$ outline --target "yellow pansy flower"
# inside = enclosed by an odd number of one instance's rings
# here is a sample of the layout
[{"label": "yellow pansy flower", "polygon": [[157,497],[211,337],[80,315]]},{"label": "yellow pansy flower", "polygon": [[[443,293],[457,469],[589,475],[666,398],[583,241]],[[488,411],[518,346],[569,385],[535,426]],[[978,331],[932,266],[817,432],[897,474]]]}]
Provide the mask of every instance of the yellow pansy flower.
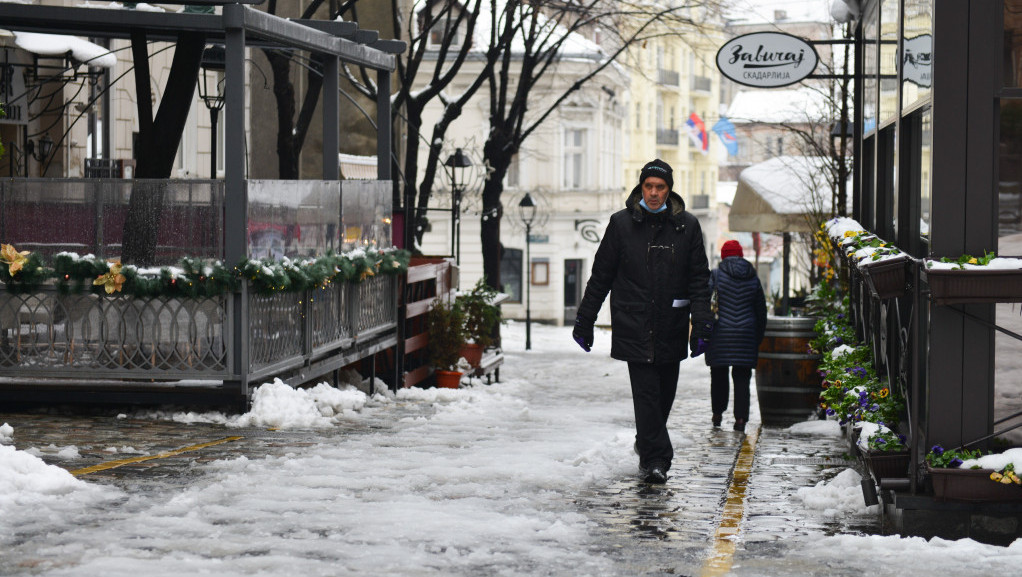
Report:
[{"label": "yellow pansy flower", "polygon": [[102,285],[107,294],[111,294],[115,292],[121,292],[122,286],[127,279],[121,272],[122,266],[119,261],[111,264],[108,272],[98,277],[93,282],[94,285]]},{"label": "yellow pansy flower", "polygon": [[22,269],[24,265],[27,261],[27,257],[31,251],[17,251],[13,245],[3,243],[0,247],[0,261],[9,266],[9,272],[12,277]]},{"label": "yellow pansy flower", "polygon": [[976,257],[973,257],[968,260],[968,264],[977,264],[978,262]]}]

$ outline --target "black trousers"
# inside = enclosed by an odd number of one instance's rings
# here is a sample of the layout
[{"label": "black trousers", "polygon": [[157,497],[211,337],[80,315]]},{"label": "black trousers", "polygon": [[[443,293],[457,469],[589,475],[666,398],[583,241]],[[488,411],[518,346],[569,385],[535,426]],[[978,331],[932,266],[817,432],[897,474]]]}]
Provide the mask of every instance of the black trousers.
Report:
[{"label": "black trousers", "polygon": [[629,362],[628,366],[631,385],[636,427],[636,446],[640,459],[640,467],[646,468],[655,461],[662,462],[668,470],[673,457],[673,446],[667,428],[667,422],[676,394],[679,375],[680,362],[653,364]]},{"label": "black trousers", "polygon": [[747,422],[749,417],[750,393],[749,389],[752,371],[752,367],[724,366],[711,366],[711,405],[713,414],[722,414],[727,409],[730,385],[727,369],[731,368],[731,378],[734,384],[735,395],[734,402],[734,419]]}]

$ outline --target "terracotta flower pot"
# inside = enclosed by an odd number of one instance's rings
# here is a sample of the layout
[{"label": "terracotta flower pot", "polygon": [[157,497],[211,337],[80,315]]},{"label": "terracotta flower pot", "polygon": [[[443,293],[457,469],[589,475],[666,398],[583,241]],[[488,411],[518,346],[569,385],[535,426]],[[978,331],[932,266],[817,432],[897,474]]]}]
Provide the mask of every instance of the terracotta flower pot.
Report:
[{"label": "terracotta flower pot", "polygon": [[460,355],[474,368],[478,368],[482,359],[483,349],[480,345],[472,343],[467,343],[462,345],[460,351]]},{"label": "terracotta flower pot", "polygon": [[455,371],[446,371],[439,370],[435,371],[437,387],[456,389],[460,387],[460,381],[463,373]]}]

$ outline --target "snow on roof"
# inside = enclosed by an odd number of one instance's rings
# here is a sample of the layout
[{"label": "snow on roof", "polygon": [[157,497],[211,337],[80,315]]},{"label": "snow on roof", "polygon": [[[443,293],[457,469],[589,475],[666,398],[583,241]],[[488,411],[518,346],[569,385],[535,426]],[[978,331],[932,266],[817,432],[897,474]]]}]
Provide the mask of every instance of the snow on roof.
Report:
[{"label": "snow on roof", "polygon": [[[568,32],[566,28],[543,14],[538,14],[540,29],[533,36],[539,40],[538,45],[550,46],[564,39],[560,46],[559,54],[563,58],[580,57],[602,59],[605,55],[601,47],[577,32]],[[490,4],[484,2],[475,26],[473,37],[473,50],[477,52],[485,52],[489,47],[491,30]],[[525,38],[520,27],[512,40],[511,47],[513,54],[521,54],[525,52]],[[498,19],[498,28],[503,24],[499,21],[506,17],[505,0],[496,0],[495,5],[502,12]],[[521,18],[524,8],[518,8],[515,18]],[[535,52],[540,46],[536,46],[531,49]],[[553,30],[549,35],[545,30]]]},{"label": "snow on roof", "polygon": [[93,66],[104,68],[112,68],[116,65],[117,59],[115,55],[107,49],[86,40],[72,36],[15,31],[15,44],[26,51],[45,56],[62,56],[70,52],[75,60]]},{"label": "snow on roof", "polygon": [[352,179],[373,180],[377,178],[377,155],[368,156],[339,153],[339,162],[342,175],[346,179]]},{"label": "snow on roof", "polygon": [[830,117],[825,96],[817,90],[804,88],[786,90],[744,90],[737,93],[727,111],[727,116],[736,123],[760,122],[764,123],[801,122],[818,121]]},{"label": "snow on roof", "polygon": [[[743,0],[733,4],[727,15],[732,24],[765,24],[769,23],[788,24],[799,22],[834,22],[830,13],[831,0]],[[776,16],[778,12],[783,12],[783,18],[778,20]]]},{"label": "snow on roof", "polygon": [[812,230],[804,216],[813,212],[830,213],[830,183],[826,157],[780,156],[748,167],[740,173],[735,196],[729,216],[730,229],[734,231],[761,232],[803,232]]},{"label": "snow on roof", "polygon": [[733,201],[735,196],[738,183],[735,181],[718,181],[716,187],[716,199],[717,203],[730,205]]}]

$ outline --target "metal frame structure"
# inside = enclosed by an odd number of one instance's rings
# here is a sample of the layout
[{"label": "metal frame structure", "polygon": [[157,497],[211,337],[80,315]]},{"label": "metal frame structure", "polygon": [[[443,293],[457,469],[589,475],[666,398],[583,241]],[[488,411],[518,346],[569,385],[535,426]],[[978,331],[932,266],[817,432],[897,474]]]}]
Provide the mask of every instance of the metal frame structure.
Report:
[{"label": "metal frame structure", "polygon": [[[355,23],[288,20],[252,8],[264,0],[178,0],[164,3],[221,7],[221,14],[169,13],[0,3],[0,22],[5,29],[56,34],[65,34],[112,39],[130,39],[133,33],[144,32],[149,39],[174,42],[181,31],[205,33],[207,43],[225,45],[225,104],[224,125],[227,141],[242,142],[245,129],[245,51],[248,46],[276,46],[307,51],[321,55],[325,63],[322,106],[323,132],[323,181],[336,181],[340,178],[337,154],[339,147],[339,75],[341,62],[375,70],[380,96],[377,101],[377,180],[390,181],[392,139],[390,96],[391,75],[396,66],[395,55],[405,49],[404,41],[380,40],[376,32],[360,30]],[[250,382],[275,370],[295,370],[293,362],[253,370],[253,308],[259,299],[244,286],[240,292],[228,295],[220,310],[226,313],[223,336],[228,365],[224,386],[232,385],[241,397],[248,400]],[[244,147],[235,146],[225,149],[223,256],[226,263],[237,263],[248,255],[247,236],[248,194]],[[383,322],[373,330],[391,333],[386,339],[354,351],[354,355],[373,354],[397,342],[397,288],[380,287],[379,300],[388,310],[378,311],[365,323]],[[349,354],[335,354],[336,359],[312,362],[312,342],[305,342],[291,358],[304,358],[303,366],[294,373],[294,379],[311,378],[352,362]],[[356,294],[364,293],[365,287],[352,285]],[[357,323],[351,330],[371,328]],[[349,306],[360,301],[356,298],[348,298]],[[306,331],[305,341],[312,339],[312,331]],[[357,317],[365,311],[348,311]]]}]

